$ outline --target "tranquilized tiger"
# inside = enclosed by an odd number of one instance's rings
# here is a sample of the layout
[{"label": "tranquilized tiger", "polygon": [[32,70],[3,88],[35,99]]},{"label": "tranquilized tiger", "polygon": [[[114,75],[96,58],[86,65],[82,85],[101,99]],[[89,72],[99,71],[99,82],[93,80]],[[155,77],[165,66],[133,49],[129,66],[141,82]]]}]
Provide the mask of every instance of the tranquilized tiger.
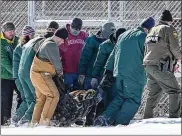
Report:
[{"label": "tranquilized tiger", "polygon": [[60,93],[60,99],[55,112],[54,115],[53,119],[55,122],[57,126],[69,126],[74,123],[78,120],[81,119],[87,115],[90,111],[92,106],[97,102],[96,95],[96,91],[92,89],[86,90],[76,90],[69,93],[64,89],[64,83],[62,79],[63,78],[58,78],[56,75],[53,79]]}]

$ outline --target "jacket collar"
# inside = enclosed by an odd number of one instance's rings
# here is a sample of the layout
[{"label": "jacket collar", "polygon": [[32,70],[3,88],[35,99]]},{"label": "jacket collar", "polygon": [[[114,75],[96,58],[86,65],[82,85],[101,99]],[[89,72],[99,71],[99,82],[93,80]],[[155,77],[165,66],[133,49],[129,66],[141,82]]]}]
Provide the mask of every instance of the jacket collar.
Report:
[{"label": "jacket collar", "polygon": [[169,24],[163,21],[159,21],[159,25],[163,25],[161,24],[165,25],[169,25]]},{"label": "jacket collar", "polygon": [[137,29],[142,30],[140,31],[145,32],[143,28],[141,27],[137,27]]},{"label": "jacket collar", "polygon": [[12,41],[4,37],[4,35],[1,31],[0,38],[5,40],[10,44],[12,44],[13,43],[15,38],[14,37]]}]

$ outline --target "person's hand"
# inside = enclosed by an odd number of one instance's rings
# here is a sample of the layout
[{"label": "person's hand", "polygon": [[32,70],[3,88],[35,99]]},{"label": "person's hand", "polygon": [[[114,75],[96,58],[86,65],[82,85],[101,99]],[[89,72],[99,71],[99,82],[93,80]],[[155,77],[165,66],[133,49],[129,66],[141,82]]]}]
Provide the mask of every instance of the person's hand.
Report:
[{"label": "person's hand", "polygon": [[91,83],[92,88],[96,88],[98,85],[98,79],[96,78],[92,78]]},{"label": "person's hand", "polygon": [[83,84],[85,79],[85,75],[79,75],[78,79],[78,83],[82,86]]},{"label": "person's hand", "polygon": [[59,78],[63,78],[64,77],[63,72],[60,72],[58,75]]}]

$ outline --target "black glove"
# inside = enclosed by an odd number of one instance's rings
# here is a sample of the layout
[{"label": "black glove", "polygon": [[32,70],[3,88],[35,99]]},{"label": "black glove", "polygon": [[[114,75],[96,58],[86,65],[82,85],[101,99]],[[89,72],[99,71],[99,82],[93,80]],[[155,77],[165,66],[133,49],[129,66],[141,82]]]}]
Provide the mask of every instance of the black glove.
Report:
[{"label": "black glove", "polygon": [[54,81],[57,88],[60,94],[60,95],[64,95],[66,93],[65,88],[63,77],[64,76],[60,76],[60,78],[56,73],[56,75],[52,77],[53,81]]},{"label": "black glove", "polygon": [[84,89],[84,87],[85,75],[79,75],[78,77],[78,81],[77,84],[78,82],[77,86],[78,85],[80,89]]}]

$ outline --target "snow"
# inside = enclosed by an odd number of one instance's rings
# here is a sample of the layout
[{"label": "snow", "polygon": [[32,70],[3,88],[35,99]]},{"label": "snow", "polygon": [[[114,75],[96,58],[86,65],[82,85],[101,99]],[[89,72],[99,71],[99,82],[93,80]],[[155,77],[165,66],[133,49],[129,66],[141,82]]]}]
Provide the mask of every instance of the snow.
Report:
[{"label": "snow", "polygon": [[151,119],[137,120],[131,121],[130,125],[126,126],[119,125],[115,127],[75,127],[75,126],[67,128],[59,127],[51,127],[39,126],[32,128],[27,126],[15,127],[8,127],[2,126],[1,129],[1,134],[4,135],[36,135],[85,135],[133,135],[181,135],[181,118],[174,119],[164,118],[155,118]]}]

